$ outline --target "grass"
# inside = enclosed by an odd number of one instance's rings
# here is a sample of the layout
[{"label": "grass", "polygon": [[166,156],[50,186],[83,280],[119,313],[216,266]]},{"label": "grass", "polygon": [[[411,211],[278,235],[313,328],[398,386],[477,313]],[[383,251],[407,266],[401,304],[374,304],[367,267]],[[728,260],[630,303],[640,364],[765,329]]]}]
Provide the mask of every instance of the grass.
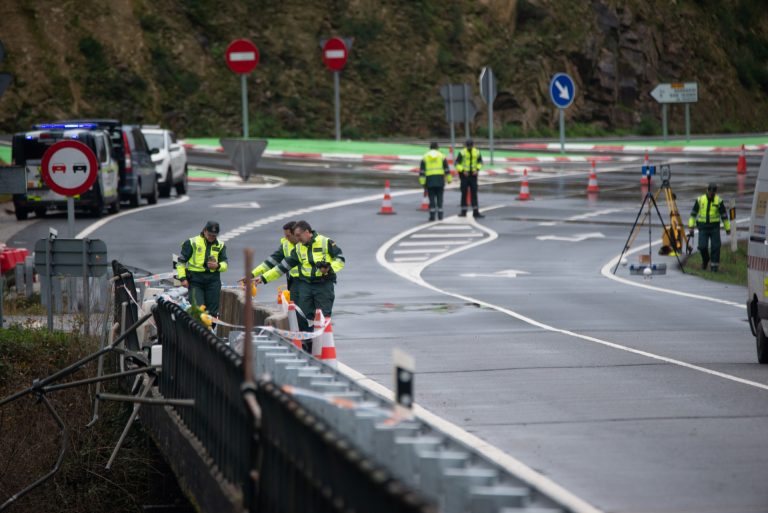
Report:
[{"label": "grass", "polygon": [[724,237],[720,255],[720,267],[717,273],[701,269],[701,254],[697,251],[688,258],[685,263],[684,268],[687,273],[717,282],[725,283],[743,286],[747,287],[747,240],[739,240],[736,253],[730,251],[730,244],[728,239]]}]

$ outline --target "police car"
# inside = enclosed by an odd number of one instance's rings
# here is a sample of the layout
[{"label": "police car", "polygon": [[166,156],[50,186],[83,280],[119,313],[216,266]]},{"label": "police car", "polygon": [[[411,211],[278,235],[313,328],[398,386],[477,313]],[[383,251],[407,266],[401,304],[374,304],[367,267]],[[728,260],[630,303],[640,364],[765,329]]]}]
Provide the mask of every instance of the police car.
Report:
[{"label": "police car", "polygon": [[[50,208],[66,208],[67,198],[51,190],[44,182],[41,171],[42,158],[46,150],[55,143],[64,140],[76,140],[82,142],[94,152],[98,163],[97,179],[91,189],[74,198],[76,208],[85,209],[97,217],[102,215],[106,206],[112,214],[120,210],[118,187],[118,164],[114,157],[109,134],[94,124],[84,123],[48,123],[33,126],[33,130],[14,134],[12,144],[12,163],[26,168],[27,194],[13,194],[16,219],[21,220],[27,219],[29,213],[34,212],[37,217],[43,217]],[[55,167],[51,172],[56,173]]]}]

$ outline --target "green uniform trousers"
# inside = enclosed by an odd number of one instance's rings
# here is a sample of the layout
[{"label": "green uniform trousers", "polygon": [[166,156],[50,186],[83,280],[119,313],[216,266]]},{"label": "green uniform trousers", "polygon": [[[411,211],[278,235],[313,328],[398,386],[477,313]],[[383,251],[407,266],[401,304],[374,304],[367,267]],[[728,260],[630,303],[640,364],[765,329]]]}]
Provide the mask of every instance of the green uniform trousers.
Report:
[{"label": "green uniform trousers", "polygon": [[335,297],[333,281],[322,281],[310,283],[300,279],[294,279],[292,285],[296,287],[298,298],[295,302],[308,318],[305,319],[298,315],[299,329],[303,331],[312,331],[306,319],[313,320],[316,309],[320,309],[326,318],[331,317],[333,304]]},{"label": "green uniform trousers", "polygon": [[205,305],[208,313],[214,316],[218,316],[220,301],[221,284],[220,277],[220,273],[192,272],[188,272],[189,290],[190,302],[192,302],[192,297],[198,306]]},{"label": "green uniform trousers", "polygon": [[[698,248],[701,254],[703,267],[705,267],[710,260],[715,267],[719,266],[721,244],[720,231],[720,223],[698,223]],[[711,249],[707,250],[711,240]]]}]

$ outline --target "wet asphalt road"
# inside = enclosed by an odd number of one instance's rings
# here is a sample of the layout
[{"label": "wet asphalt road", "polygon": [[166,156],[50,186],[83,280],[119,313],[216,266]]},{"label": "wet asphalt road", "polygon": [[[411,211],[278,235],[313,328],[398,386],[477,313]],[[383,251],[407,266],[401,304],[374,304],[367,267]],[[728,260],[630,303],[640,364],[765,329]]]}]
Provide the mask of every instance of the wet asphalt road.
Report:
[{"label": "wet asphalt road", "polygon": [[[392,349],[398,347],[415,355],[417,367],[416,399],[423,406],[501,448],[599,508],[619,512],[768,512],[768,494],[763,477],[767,469],[768,371],[756,363],[753,339],[744,318],[744,288],[720,285],[680,274],[672,258],[653,257],[670,265],[670,274],[644,281],[621,266],[616,274],[632,283],[691,294],[678,296],[605,278],[600,270],[622,250],[641,203],[638,165],[599,174],[600,194],[591,198],[584,193],[587,172],[564,166],[530,174],[531,202],[518,202],[519,175],[481,187],[481,204],[488,208],[482,238],[489,241],[434,262],[421,272],[422,284],[414,283],[384,267],[428,242],[435,226],[425,226],[399,241],[399,234],[425,223],[427,215],[418,209],[422,197],[411,174],[391,176],[396,216],[379,216],[384,174],[355,167],[339,169],[264,163],[265,172],[289,178],[288,186],[272,189],[225,189],[194,183],[188,200],[161,200],[159,208],[144,208],[111,220],[88,236],[106,241],[110,257],[155,273],[170,270],[170,255],[209,218],[218,219],[226,236],[231,267],[225,282],[234,283],[243,270],[242,249],[248,246],[264,257],[276,248],[281,226],[288,219],[303,218],[342,247],[348,263],[340,275],[334,315],[334,328],[340,361],[390,387]],[[738,217],[748,215],[757,167],[753,161],[746,179],[735,175],[735,159],[673,163],[673,184],[684,223],[695,197],[714,179],[724,197],[737,199]],[[64,230],[65,215],[54,215],[18,233],[12,244],[31,247],[52,225]],[[458,191],[446,191],[447,216],[457,214]],[[449,216],[445,234],[475,228]],[[272,221],[234,235],[231,230],[270,215]],[[258,299],[271,302],[275,295],[275,283],[260,288]],[[359,202],[310,211],[306,208],[356,198]],[[94,218],[77,219],[78,230],[94,223]],[[256,201],[261,208],[227,208]],[[392,243],[378,261],[375,253],[388,242]],[[652,239],[662,235],[656,222]],[[708,301],[713,296],[733,304]]]}]

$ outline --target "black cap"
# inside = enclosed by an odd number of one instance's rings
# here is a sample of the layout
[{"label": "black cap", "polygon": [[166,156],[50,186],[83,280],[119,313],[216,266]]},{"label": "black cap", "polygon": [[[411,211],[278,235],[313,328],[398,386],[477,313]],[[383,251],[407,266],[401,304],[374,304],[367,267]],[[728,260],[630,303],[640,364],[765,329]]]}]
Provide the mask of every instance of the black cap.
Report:
[{"label": "black cap", "polygon": [[438,149],[439,146],[437,142],[431,142],[430,145],[430,149]]},{"label": "black cap", "polygon": [[204,230],[205,230],[213,234],[218,235],[220,231],[220,227],[218,222],[214,221],[207,221],[206,226],[205,224]]},{"label": "black cap", "polygon": [[473,145],[474,144],[472,139],[467,139],[465,145],[468,147],[472,147]]},{"label": "black cap", "polygon": [[713,183],[709,183],[707,189],[708,192],[716,192],[718,188],[718,187],[717,183],[711,182]]}]

